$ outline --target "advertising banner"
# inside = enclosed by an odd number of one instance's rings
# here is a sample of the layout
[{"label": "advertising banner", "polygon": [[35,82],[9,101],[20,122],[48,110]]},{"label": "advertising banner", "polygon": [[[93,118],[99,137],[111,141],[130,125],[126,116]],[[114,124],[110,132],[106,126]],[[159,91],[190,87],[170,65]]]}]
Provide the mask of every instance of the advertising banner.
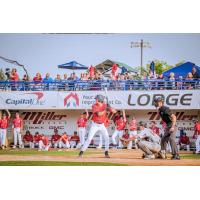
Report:
[{"label": "advertising banner", "polygon": [[[94,97],[98,94],[106,95],[104,91],[50,91],[26,92],[12,91],[10,92],[0,92],[0,109],[64,109],[91,109],[92,105],[95,101]],[[141,90],[143,91],[108,91],[108,96],[109,104],[113,107],[117,109],[125,109],[146,110],[150,110],[155,109],[153,102],[154,98],[161,96],[165,99],[165,105],[173,109],[200,109],[200,90],[151,90],[147,91]]]}]

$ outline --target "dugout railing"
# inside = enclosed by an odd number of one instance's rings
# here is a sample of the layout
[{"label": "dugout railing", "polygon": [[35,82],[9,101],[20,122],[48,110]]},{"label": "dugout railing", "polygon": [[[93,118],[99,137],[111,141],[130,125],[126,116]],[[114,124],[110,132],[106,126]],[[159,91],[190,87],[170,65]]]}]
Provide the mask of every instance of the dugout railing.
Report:
[{"label": "dugout railing", "polygon": [[72,80],[60,81],[50,81],[52,82],[46,81],[37,82],[31,81],[27,82],[23,81],[0,81],[0,90],[3,91],[76,91],[99,90],[104,90],[105,86],[109,90],[179,90],[200,89],[200,79],[192,80],[172,80],[174,81],[168,80],[151,79],[149,80],[122,80],[118,81],[108,80],[89,80],[85,81],[81,80],[71,81]]}]

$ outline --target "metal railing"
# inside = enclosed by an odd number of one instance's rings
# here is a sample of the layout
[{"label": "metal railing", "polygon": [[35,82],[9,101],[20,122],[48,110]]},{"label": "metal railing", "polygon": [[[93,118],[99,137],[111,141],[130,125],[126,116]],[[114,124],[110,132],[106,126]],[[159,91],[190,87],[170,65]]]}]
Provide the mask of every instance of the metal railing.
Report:
[{"label": "metal railing", "polygon": [[84,81],[80,80],[74,81],[69,80],[65,81],[54,81],[50,82],[46,81],[38,82],[29,81],[29,82],[20,81],[16,82],[10,81],[0,81],[0,90],[3,91],[71,91],[75,90],[79,91],[92,90],[104,90],[105,86],[108,90],[183,90],[196,89],[200,89],[200,80],[177,80],[173,81],[165,80],[154,80],[150,79],[152,80],[126,80],[122,81],[104,80],[94,80]]}]

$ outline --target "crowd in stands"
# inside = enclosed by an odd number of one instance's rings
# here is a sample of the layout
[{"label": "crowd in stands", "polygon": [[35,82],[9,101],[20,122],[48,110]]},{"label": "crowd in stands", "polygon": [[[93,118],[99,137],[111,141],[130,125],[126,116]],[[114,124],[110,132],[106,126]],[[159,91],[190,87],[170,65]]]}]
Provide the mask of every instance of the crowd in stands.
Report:
[{"label": "crowd in stands", "polygon": [[[104,89],[105,85],[109,89],[120,90],[143,89],[191,89],[198,88],[199,85],[198,80],[200,80],[200,75],[197,71],[195,67],[193,67],[192,71],[188,73],[186,77],[179,76],[177,79],[177,75],[172,72],[167,78],[162,75],[164,74],[157,74],[151,71],[148,73],[144,72],[140,75],[131,73],[127,69],[123,67],[120,70],[118,64],[113,64],[113,65],[109,72],[106,76],[92,66],[89,67],[88,70],[80,74],[78,77],[74,71],[69,75],[65,73],[63,76],[57,74],[55,78],[51,77],[50,73],[48,73],[44,76],[39,72],[32,78],[25,74],[22,79],[19,76],[16,69],[12,69],[10,73],[6,73],[7,81],[12,82],[11,90],[99,90]],[[19,80],[21,83],[20,85]],[[44,87],[42,86],[47,85]]]}]

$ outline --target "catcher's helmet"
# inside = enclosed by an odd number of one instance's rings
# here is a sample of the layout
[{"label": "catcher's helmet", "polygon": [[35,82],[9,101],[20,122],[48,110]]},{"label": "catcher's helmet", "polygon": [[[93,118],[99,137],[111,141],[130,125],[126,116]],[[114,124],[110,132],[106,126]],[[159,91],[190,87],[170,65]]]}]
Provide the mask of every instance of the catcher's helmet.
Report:
[{"label": "catcher's helmet", "polygon": [[103,95],[98,95],[94,98],[96,99],[100,102],[103,102],[105,98]]}]

